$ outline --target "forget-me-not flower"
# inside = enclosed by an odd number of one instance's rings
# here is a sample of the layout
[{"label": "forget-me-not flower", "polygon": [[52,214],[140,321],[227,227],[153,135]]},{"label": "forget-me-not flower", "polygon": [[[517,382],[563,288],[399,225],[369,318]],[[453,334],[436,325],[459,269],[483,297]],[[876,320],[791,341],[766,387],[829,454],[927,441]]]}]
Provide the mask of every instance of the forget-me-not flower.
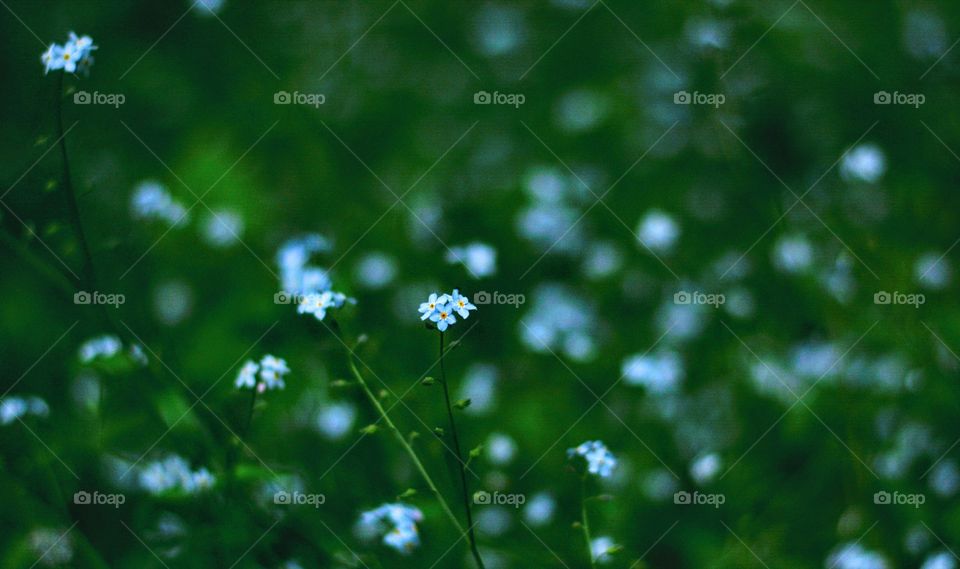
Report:
[{"label": "forget-me-not flower", "polygon": [[430,317],[430,320],[436,324],[439,331],[442,332],[446,330],[448,326],[456,323],[456,319],[454,315],[454,308],[452,304],[448,303],[443,305],[438,305]]},{"label": "forget-me-not flower", "polygon": [[581,456],[586,460],[589,473],[597,475],[603,478],[609,477],[617,464],[617,460],[613,455],[601,441],[587,441],[574,448],[568,450],[568,457]]},{"label": "forget-me-not flower", "polygon": [[265,355],[258,364],[252,360],[248,360],[241,369],[235,381],[236,387],[241,389],[246,388],[255,388],[260,392],[271,389],[282,389],[286,387],[283,378],[290,370],[285,360],[271,355]]},{"label": "forget-me-not flower", "polygon": [[431,293],[427,301],[421,304],[418,310],[422,315],[420,320],[426,320],[433,315],[439,305],[442,305],[449,301],[449,295],[445,294],[438,295],[437,293]]},{"label": "forget-me-not flower", "polygon": [[360,528],[363,532],[378,533],[385,531],[382,542],[386,545],[404,554],[409,552],[420,544],[418,529],[416,524],[423,520],[423,514],[419,509],[401,503],[385,504],[375,509],[361,513]]},{"label": "forget-me-not flower", "polygon": [[476,310],[476,306],[471,303],[468,298],[459,293],[458,289],[454,289],[451,298],[451,304],[454,310],[460,317],[465,319],[468,318],[470,310]]},{"label": "forget-me-not flower", "polygon": [[464,319],[468,318],[470,310],[476,310],[476,306],[471,303],[467,297],[460,294],[458,289],[454,289],[453,294],[441,293],[431,293],[426,302],[421,303],[418,310],[421,315],[421,320],[429,320],[436,324],[438,330],[442,332],[455,323],[457,314]]},{"label": "forget-me-not flower", "polygon": [[324,320],[328,308],[339,308],[347,301],[347,297],[341,293],[328,290],[320,293],[313,293],[303,296],[300,300],[297,311],[301,314],[313,314],[317,320]]},{"label": "forget-me-not flower", "polygon": [[41,60],[44,65],[46,74],[53,70],[62,70],[72,74],[78,70],[88,71],[93,62],[92,51],[98,49],[90,36],[79,36],[71,31],[65,45],[51,44],[41,56]]}]

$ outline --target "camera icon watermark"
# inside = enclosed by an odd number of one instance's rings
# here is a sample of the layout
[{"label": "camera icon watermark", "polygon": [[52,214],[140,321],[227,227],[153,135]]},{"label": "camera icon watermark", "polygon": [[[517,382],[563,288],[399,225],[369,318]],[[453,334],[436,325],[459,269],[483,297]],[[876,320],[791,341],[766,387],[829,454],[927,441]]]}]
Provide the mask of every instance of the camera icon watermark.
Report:
[{"label": "camera icon watermark", "polygon": [[474,103],[480,105],[508,105],[517,108],[525,103],[525,95],[521,93],[501,93],[497,91],[491,92],[482,90],[474,93],[473,98]]},{"label": "camera icon watermark", "polygon": [[725,295],[718,293],[706,293],[698,291],[680,291],[674,294],[674,303],[680,305],[709,305],[716,308],[725,303]]},{"label": "camera icon watermark", "polygon": [[479,505],[507,505],[512,506],[518,509],[526,502],[526,498],[524,494],[512,494],[502,493],[498,491],[491,493],[482,490],[473,493],[473,503]]},{"label": "camera icon watermark", "polygon": [[291,92],[285,91],[279,91],[273,94],[274,104],[281,105],[289,105],[293,104],[300,105],[308,105],[317,108],[321,105],[325,104],[326,99],[325,94],[319,93],[302,93],[298,91]]},{"label": "camera icon watermark", "polygon": [[89,92],[80,90],[74,93],[73,100],[74,104],[81,105],[105,105],[117,108],[125,103],[125,95],[121,93],[102,93],[97,91]]},{"label": "camera icon watermark", "polygon": [[511,305],[516,308],[525,303],[525,295],[521,294],[509,294],[496,291],[491,292],[485,291],[479,291],[474,294],[473,300],[473,304],[478,305]]},{"label": "camera icon watermark", "polygon": [[907,494],[896,491],[892,493],[887,491],[879,491],[874,494],[873,500],[876,505],[909,505],[918,508],[925,503],[926,499],[925,495],[921,493],[913,494]]},{"label": "camera icon watermark", "polygon": [[879,291],[874,294],[874,304],[881,305],[911,305],[916,308],[925,303],[925,295],[921,293],[904,293],[897,291],[891,292],[883,291]]},{"label": "camera icon watermark", "polygon": [[725,103],[725,95],[720,93],[702,93],[695,91],[692,93],[682,90],[674,93],[673,99],[675,104],[686,105],[705,105],[717,108]]},{"label": "camera icon watermark", "polygon": [[80,291],[74,294],[74,304],[81,305],[111,305],[116,308],[125,303],[125,295],[118,293],[104,293],[96,291],[90,292],[84,291]]},{"label": "camera icon watermark", "polygon": [[692,493],[685,491],[679,491],[674,494],[674,503],[680,505],[709,505],[718,508],[726,502],[725,494],[709,494],[696,491]]},{"label": "camera icon watermark", "polygon": [[125,503],[126,499],[125,495],[121,493],[113,494],[100,493],[99,491],[90,492],[82,490],[75,493],[73,497],[73,503],[79,505],[106,505],[118,508]]},{"label": "camera icon watermark", "polygon": [[318,508],[326,502],[325,494],[302,493],[298,491],[290,492],[280,490],[275,493],[273,499],[274,504],[283,505],[306,505]]},{"label": "camera icon watermark", "polygon": [[874,94],[874,103],[878,105],[905,105],[917,108],[925,103],[925,95],[920,93],[902,93],[895,91],[892,93],[885,91],[879,91]]}]

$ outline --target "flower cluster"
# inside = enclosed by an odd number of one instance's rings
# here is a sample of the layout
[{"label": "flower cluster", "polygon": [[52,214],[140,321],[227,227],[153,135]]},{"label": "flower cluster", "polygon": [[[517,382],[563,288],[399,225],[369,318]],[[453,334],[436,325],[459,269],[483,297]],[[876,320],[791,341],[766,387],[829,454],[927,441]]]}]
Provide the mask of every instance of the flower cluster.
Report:
[{"label": "flower cluster", "polygon": [[212,487],[215,482],[214,476],[205,468],[201,468],[195,471],[190,469],[189,463],[183,458],[175,454],[164,459],[149,463],[140,470],[138,476],[140,486],[149,493],[156,495],[174,491],[192,494]]},{"label": "flower cluster", "polygon": [[470,310],[476,310],[476,306],[471,303],[468,298],[460,294],[458,289],[454,289],[452,294],[441,294],[433,293],[429,296],[428,300],[420,305],[421,320],[429,320],[435,323],[438,330],[442,332],[457,321],[455,315],[459,315],[462,319],[468,319]]},{"label": "flower cluster", "polygon": [[339,308],[347,302],[356,302],[342,293],[332,290],[332,283],[325,269],[310,264],[310,257],[316,253],[329,250],[330,246],[326,239],[316,234],[310,234],[290,239],[280,247],[277,257],[284,297],[294,296],[297,300],[299,314],[309,314],[322,321],[330,308]]},{"label": "flower cluster", "polygon": [[54,70],[63,70],[69,73],[74,73],[79,70],[87,75],[94,61],[91,52],[97,49],[92,40],[89,36],[78,36],[73,32],[69,32],[68,41],[63,45],[52,43],[42,55],[41,60],[45,67],[45,73]]},{"label": "flower cluster", "polygon": [[0,402],[0,425],[6,425],[27,415],[34,415],[40,417],[46,417],[49,413],[49,408],[46,402],[42,398],[34,396],[24,398],[16,396],[9,396],[3,398]]},{"label": "flower cluster", "polygon": [[571,459],[576,456],[581,456],[586,460],[589,473],[605,478],[609,477],[617,464],[617,460],[613,455],[601,441],[587,441],[574,448],[568,449],[568,455]]},{"label": "flower cluster", "polygon": [[360,530],[365,533],[378,534],[386,530],[383,537],[383,544],[402,553],[408,553],[420,544],[418,529],[416,524],[423,520],[423,514],[419,509],[400,503],[384,504],[373,510],[361,513]]},{"label": "flower cluster", "polygon": [[260,392],[270,389],[282,389],[286,387],[283,378],[290,370],[285,360],[271,355],[266,355],[258,363],[251,360],[246,361],[235,379],[236,388],[255,388]]},{"label": "flower cluster", "polygon": [[322,321],[325,317],[328,309],[341,307],[348,299],[344,294],[330,290],[326,290],[319,293],[312,293],[304,295],[300,298],[297,311],[300,314],[311,314],[318,320]]}]

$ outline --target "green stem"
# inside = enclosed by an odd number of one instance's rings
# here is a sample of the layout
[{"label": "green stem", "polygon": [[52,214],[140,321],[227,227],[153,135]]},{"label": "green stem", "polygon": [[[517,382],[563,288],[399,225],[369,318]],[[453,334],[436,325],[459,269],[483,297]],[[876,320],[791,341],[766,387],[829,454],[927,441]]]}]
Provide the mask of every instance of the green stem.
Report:
[{"label": "green stem", "polygon": [[478,567],[484,569],[484,565],[478,550],[475,537],[470,498],[466,477],[466,466],[463,460],[458,434],[453,414],[444,364],[445,355],[444,344],[444,334],[440,331],[440,362],[441,378],[446,406],[459,472],[464,508],[466,513],[468,538],[471,552]]},{"label": "green stem", "polygon": [[389,417],[377,398],[370,388],[357,368],[353,360],[354,355],[352,350],[347,346],[348,364],[351,372],[380,417],[409,457],[422,478],[439,503],[441,507],[460,535],[464,535],[464,529],[452,511],[447,502],[437,488],[415,451]]},{"label": "green stem", "polygon": [[586,504],[587,500],[586,493],[586,482],[587,476],[584,474],[581,478],[581,526],[586,544],[588,556],[590,561],[590,567],[595,569],[596,565],[592,549],[592,540],[589,525]]},{"label": "green stem", "polygon": [[61,72],[58,76],[58,95],[56,107],[56,118],[63,169],[63,183],[68,203],[68,211],[78,239],[84,259],[84,267],[81,273],[81,286],[86,288],[89,293],[96,291],[96,280],[92,256],[82,225],[75,193],[73,188],[63,124],[63,111],[62,107],[64,78],[65,73]]}]

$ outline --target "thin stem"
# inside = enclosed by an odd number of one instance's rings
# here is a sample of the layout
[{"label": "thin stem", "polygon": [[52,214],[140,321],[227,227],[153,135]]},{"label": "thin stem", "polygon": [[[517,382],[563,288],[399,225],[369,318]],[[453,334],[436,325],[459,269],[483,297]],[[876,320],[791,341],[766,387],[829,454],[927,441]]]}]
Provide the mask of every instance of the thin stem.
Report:
[{"label": "thin stem", "polygon": [[440,360],[441,380],[450,427],[459,470],[464,509],[466,513],[468,538],[471,552],[479,568],[484,569],[484,565],[478,550],[475,537],[470,498],[466,477],[466,466],[463,460],[457,429],[454,419],[447,380],[445,372],[444,361],[445,352],[444,347],[444,334],[440,331]]},{"label": "thin stem", "polygon": [[352,374],[356,379],[378,414],[414,464],[421,477],[437,500],[445,513],[460,535],[466,533],[445,499],[439,491],[415,451],[389,417],[377,398],[370,388],[357,368],[353,360],[354,355],[351,349],[347,346],[348,363]]},{"label": "thin stem", "polygon": [[590,531],[586,505],[587,501],[586,492],[586,481],[587,477],[585,473],[581,478],[581,526],[584,536],[591,568],[595,568],[596,566],[592,548],[592,540]]},{"label": "thin stem", "polygon": [[82,271],[82,279],[81,286],[88,288],[91,294],[96,288],[96,279],[91,252],[82,225],[75,193],[73,188],[63,124],[63,111],[62,107],[64,78],[65,73],[61,72],[58,75],[58,95],[56,107],[56,118],[63,168],[63,185],[67,195],[68,209],[84,258],[84,267]]}]

